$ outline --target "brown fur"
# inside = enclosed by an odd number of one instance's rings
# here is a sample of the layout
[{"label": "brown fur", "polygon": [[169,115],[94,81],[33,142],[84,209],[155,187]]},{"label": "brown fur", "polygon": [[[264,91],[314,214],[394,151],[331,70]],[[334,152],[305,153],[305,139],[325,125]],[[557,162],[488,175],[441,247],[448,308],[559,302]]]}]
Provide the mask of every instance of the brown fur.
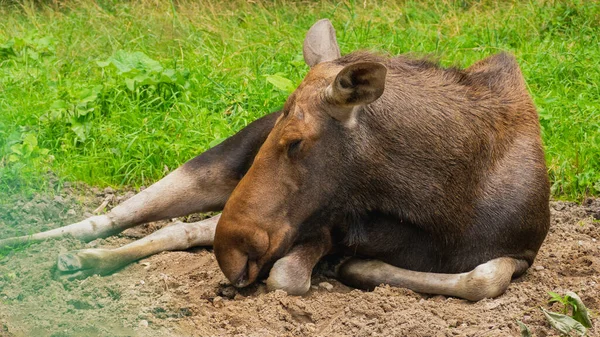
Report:
[{"label": "brown fur", "polygon": [[[233,283],[244,277],[243,285],[266,273],[274,262],[296,245],[311,240],[322,240],[321,229],[326,228],[332,243],[331,251],[345,251],[360,256],[379,259],[396,266],[417,271],[460,273],[498,257],[511,257],[532,262],[548,230],[549,222],[549,189],[536,110],[527,92],[522,75],[513,56],[503,53],[485,59],[464,70],[444,69],[433,63],[401,56],[390,59],[364,52],[358,52],[313,67],[297,90],[290,96],[278,121],[257,155],[253,164],[227,202],[216,232],[215,252],[223,270]],[[387,70],[383,95],[370,104],[354,106],[355,126],[345,125],[335,118],[335,111],[348,108],[333,105],[327,98],[327,88],[343,68],[359,62],[383,64]],[[250,277],[244,268],[252,264]],[[253,244],[269,248],[258,250]],[[261,242],[252,242],[258,234]]]}]

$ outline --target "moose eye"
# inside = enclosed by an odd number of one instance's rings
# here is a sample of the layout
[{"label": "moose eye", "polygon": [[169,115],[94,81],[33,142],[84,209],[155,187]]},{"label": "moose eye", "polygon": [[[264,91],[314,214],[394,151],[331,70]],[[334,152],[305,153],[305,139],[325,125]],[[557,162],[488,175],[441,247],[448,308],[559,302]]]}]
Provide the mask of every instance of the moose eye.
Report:
[{"label": "moose eye", "polygon": [[298,139],[298,140],[291,141],[288,145],[288,149],[287,150],[288,157],[292,157],[298,153],[302,140]]}]

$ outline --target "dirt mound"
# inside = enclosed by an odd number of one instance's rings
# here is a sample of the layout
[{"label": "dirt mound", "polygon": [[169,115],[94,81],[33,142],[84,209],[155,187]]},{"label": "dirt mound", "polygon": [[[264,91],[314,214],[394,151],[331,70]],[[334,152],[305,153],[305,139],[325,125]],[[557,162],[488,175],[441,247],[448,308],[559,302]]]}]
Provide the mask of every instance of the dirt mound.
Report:
[{"label": "dirt mound", "polygon": [[[281,291],[267,293],[263,283],[239,290],[232,287],[220,271],[211,250],[200,248],[189,251],[161,253],[133,264],[108,277],[91,277],[77,282],[54,278],[54,265],[59,252],[88,247],[117,247],[167,223],[157,223],[130,230],[119,236],[86,244],[70,239],[45,242],[16,250],[0,261],[0,336],[299,336],[519,336],[516,319],[526,323],[536,336],[558,336],[557,332],[551,329],[540,311],[539,306],[558,311],[559,305],[547,306],[548,291],[563,293],[569,290],[577,292],[593,313],[595,329],[588,334],[593,337],[600,326],[600,245],[600,200],[589,199],[581,205],[564,202],[552,202],[552,227],[533,267],[522,277],[513,282],[503,296],[474,303],[454,298],[423,295],[404,289],[381,286],[370,292],[352,289],[321,275],[314,275],[310,292],[303,297],[289,296]],[[6,216],[0,222],[0,237],[47,229],[80,219],[108,197],[113,204],[126,196],[109,191],[95,190],[76,195],[71,190],[57,197],[38,196],[28,201],[12,201],[1,210]]]}]

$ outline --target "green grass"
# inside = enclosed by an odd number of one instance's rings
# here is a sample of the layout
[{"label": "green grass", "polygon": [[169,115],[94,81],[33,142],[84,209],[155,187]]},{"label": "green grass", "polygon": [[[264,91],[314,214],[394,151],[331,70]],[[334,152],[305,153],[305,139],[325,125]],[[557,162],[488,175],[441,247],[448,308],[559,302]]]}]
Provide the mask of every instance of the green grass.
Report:
[{"label": "green grass", "polygon": [[[305,31],[319,18],[329,17],[336,28],[342,53],[365,49],[395,54],[411,52],[417,55],[434,55],[445,65],[465,66],[504,49],[517,56],[540,114],[553,193],[558,198],[576,199],[600,193],[600,3],[593,1],[562,2],[537,0],[513,2],[477,1],[348,1],[342,2],[244,1],[178,2],[173,4],[156,1],[125,2],[104,0],[93,2],[18,2],[0,1],[0,100],[0,194],[26,193],[43,189],[50,170],[62,181],[79,181],[98,186],[148,185],[187,160],[200,153],[259,117],[282,106],[287,95],[268,82],[266,76],[278,74],[298,84],[308,69],[302,61],[301,47]],[[138,69],[128,69],[136,57]],[[135,52],[145,53],[147,60]]]}]

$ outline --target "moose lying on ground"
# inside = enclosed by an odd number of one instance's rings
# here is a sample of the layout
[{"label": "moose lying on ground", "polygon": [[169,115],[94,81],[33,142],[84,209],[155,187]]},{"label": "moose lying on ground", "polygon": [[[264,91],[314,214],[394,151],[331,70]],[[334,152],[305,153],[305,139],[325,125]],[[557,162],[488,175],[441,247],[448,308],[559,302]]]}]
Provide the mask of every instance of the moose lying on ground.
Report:
[{"label": "moose lying on ground", "polygon": [[138,224],[200,212],[224,210],[221,215],[196,223],[175,223],[131,244],[115,249],[84,249],[59,255],[57,269],[67,277],[84,277],[94,274],[107,274],[129,263],[161,251],[213,245],[220,268],[233,285],[242,288],[266,276],[268,289],[282,289],[291,294],[303,294],[309,289],[312,269],[323,256],[334,253],[351,256],[335,268],[340,281],[364,289],[385,283],[427,293],[455,296],[475,301],[503,294],[512,277],[520,276],[531,265],[549,229],[549,188],[537,114],[514,57],[503,53],[489,57],[464,70],[442,68],[430,62],[399,56],[392,59],[360,51],[341,57],[334,30],[329,20],[320,20],[308,32],[302,49],[310,71],[295,92],[288,98],[283,109],[259,119],[219,145],[194,158],[158,182],[103,215],[93,217],[65,227],[30,236],[1,240],[0,246],[70,235],[85,241],[112,235]]}]

